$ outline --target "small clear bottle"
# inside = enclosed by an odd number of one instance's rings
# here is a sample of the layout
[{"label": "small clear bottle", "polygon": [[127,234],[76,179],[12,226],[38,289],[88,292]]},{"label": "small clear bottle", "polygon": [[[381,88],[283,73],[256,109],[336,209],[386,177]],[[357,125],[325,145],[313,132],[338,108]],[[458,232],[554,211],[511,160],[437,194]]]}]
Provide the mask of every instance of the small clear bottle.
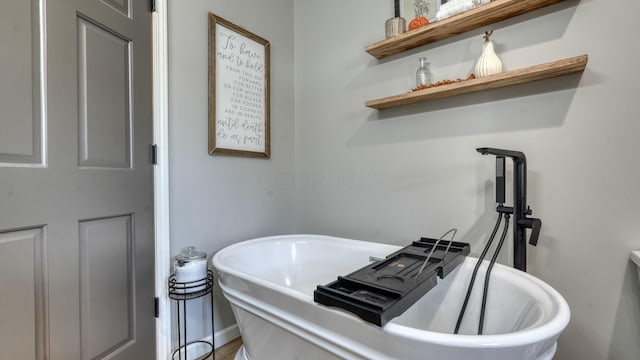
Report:
[{"label": "small clear bottle", "polygon": [[420,66],[416,73],[416,86],[418,87],[429,84],[433,83],[433,75],[430,69],[430,62],[427,62],[427,57],[422,57],[418,60],[420,61]]}]

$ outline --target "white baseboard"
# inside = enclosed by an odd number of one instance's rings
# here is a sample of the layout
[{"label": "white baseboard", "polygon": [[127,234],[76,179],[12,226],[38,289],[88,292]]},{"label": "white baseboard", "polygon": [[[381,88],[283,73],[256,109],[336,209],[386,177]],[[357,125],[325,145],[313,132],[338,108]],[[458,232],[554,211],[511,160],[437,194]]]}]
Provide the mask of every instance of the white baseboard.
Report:
[{"label": "white baseboard", "polygon": [[[234,340],[240,336],[239,327],[235,324],[220,331],[216,332],[215,337],[215,345],[216,349]],[[210,341],[212,337],[209,336],[207,341]]]},{"label": "white baseboard", "polygon": [[[237,325],[233,325],[228,327],[215,333],[215,340],[214,344],[216,349],[226,344],[241,336]],[[210,351],[206,344],[199,343],[194,343],[194,344],[187,346],[187,353],[185,358],[194,359]],[[213,336],[208,336],[200,340],[202,341],[211,342]]]}]

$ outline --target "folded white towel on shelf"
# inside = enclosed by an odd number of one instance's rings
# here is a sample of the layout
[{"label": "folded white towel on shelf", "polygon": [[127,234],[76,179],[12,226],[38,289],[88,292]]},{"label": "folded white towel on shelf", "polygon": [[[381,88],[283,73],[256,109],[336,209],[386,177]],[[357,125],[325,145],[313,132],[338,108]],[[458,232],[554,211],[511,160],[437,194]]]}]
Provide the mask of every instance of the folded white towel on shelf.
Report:
[{"label": "folded white towel on shelf", "polygon": [[490,0],[450,0],[446,3],[441,5],[436,15],[436,21],[439,21],[466,11],[472,9],[473,7],[481,5],[490,2]]}]

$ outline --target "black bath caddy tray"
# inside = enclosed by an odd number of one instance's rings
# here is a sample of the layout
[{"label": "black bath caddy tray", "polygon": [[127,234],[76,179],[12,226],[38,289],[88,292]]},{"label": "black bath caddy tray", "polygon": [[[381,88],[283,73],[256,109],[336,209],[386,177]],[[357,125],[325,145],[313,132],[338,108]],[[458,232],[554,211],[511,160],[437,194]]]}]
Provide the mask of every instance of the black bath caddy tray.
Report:
[{"label": "black bath caddy tray", "polygon": [[[388,321],[401,314],[437,284],[437,277],[444,278],[463,262],[470,249],[469,243],[423,238],[389,255],[383,260],[375,262],[345,276],[339,276],[337,280],[326,285],[319,285],[314,292],[314,300],[320,304],[342,308],[358,316],[364,320],[379,326],[384,326]],[[421,268],[428,258],[428,263],[420,273]],[[437,246],[429,258],[432,249],[437,242]]]}]

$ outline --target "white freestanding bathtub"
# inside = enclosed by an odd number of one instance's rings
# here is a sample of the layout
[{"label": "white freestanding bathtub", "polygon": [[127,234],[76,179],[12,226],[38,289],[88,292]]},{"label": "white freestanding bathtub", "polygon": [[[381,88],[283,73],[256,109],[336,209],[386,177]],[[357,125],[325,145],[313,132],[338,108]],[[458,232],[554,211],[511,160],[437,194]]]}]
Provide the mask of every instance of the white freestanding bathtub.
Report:
[{"label": "white freestanding bathtub", "polygon": [[236,356],[237,360],[305,359],[413,359],[534,360],[553,359],[557,339],[568,323],[570,315],[569,307],[561,295],[545,283],[526,273],[496,264],[492,272],[486,312],[484,335],[476,335],[486,263],[480,268],[460,333],[454,336],[453,331],[476,259],[470,257],[410,308],[381,328],[345,311],[315,303],[312,295],[317,285],[324,285],[369,263],[369,256],[384,257],[401,248],[392,245],[315,235],[286,235],[249,240],[232,245],[218,252],[212,261],[218,273],[220,286],[225,297],[230,301],[244,344]]}]

